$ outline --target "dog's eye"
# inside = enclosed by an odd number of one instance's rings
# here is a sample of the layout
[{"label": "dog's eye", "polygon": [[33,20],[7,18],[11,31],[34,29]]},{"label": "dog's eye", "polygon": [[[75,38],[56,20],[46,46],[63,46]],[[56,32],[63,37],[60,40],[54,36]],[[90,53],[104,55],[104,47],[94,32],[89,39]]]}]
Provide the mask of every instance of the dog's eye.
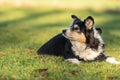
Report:
[{"label": "dog's eye", "polygon": [[79,26],[78,25],[74,25],[74,29],[77,30],[79,29]]},{"label": "dog's eye", "polygon": [[79,28],[79,26],[78,25],[74,25],[74,30],[79,31],[80,31]]}]

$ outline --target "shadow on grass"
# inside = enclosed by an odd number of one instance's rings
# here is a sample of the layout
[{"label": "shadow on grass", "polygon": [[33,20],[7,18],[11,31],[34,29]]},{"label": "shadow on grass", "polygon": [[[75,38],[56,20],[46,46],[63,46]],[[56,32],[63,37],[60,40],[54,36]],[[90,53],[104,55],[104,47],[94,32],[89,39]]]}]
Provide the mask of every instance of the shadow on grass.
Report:
[{"label": "shadow on grass", "polygon": [[[6,21],[1,22],[3,21],[0,22],[0,27],[7,27],[9,25],[14,24],[12,25],[17,24],[19,25],[19,23],[24,22],[26,22],[28,20],[33,20],[39,17],[45,17],[46,15],[57,14],[62,13],[62,10],[53,10],[45,12],[39,12],[41,11],[34,12],[34,10],[29,11],[27,10],[25,11],[24,9],[24,12],[26,15],[27,16],[19,19],[10,20]],[[13,9],[13,11],[14,11],[14,10]],[[19,10],[18,9],[18,11],[19,11]],[[28,11],[28,12],[27,13],[27,11]],[[28,13],[29,12],[31,13]],[[15,13],[15,15],[16,15],[16,14]],[[9,14],[9,16],[10,16],[10,15]]]},{"label": "shadow on grass", "polygon": [[[3,14],[3,15],[1,15],[3,17],[4,16],[7,17],[4,14],[6,14],[6,13],[10,13],[10,12],[18,11],[19,12],[19,11],[23,11],[24,14],[26,14],[26,16],[22,18],[17,19],[16,18],[12,20],[7,20],[7,19],[2,21],[2,20],[0,21],[0,44],[2,46],[2,45],[7,47],[8,45],[11,45],[11,44],[16,44],[16,45],[23,42],[22,41],[24,42],[25,41],[30,39],[30,36],[29,36],[30,32],[33,33],[35,32],[35,30],[37,30],[37,29],[33,29],[36,28],[35,26],[41,26],[41,25],[36,25],[35,24],[33,25],[33,23],[29,23],[29,20],[33,20],[33,21],[39,17],[39,18],[43,18],[46,17],[47,15],[56,15],[56,14],[59,14],[62,13],[62,10],[56,10],[56,9],[53,9],[53,10],[48,10],[48,11],[45,10],[45,11],[34,10],[34,9],[32,9],[31,10],[28,8],[28,9],[25,9],[23,8],[23,9],[18,9],[18,10],[17,9],[11,9],[11,11],[9,12],[9,10],[6,11],[3,10],[3,12],[0,12],[1,14]],[[29,24],[27,26],[30,26],[29,28],[26,29],[27,31],[30,30],[30,32],[26,32],[24,31],[25,30],[19,29],[20,27],[22,27],[23,25],[20,25],[25,23],[25,24]],[[53,25],[58,25],[58,24],[52,24],[52,25],[49,24],[49,25],[42,25],[42,26],[53,26]],[[32,26],[34,26],[34,28],[31,28]],[[7,16],[10,17],[11,15]],[[26,27],[25,25],[23,28]],[[15,14],[15,16],[18,14]],[[43,28],[46,28],[46,27],[43,27]],[[30,27],[31,29],[29,29]],[[5,13],[3,14],[3,13]],[[8,27],[8,26],[10,26]],[[37,22],[38,23],[38,22]],[[60,24],[59,24],[60,25]],[[38,34],[39,34],[39,33]]]},{"label": "shadow on grass", "polygon": [[[11,30],[9,29],[14,29],[14,28],[19,26],[20,28],[20,24],[26,22],[27,26],[31,26],[26,29],[28,31],[28,30],[33,33],[40,34],[38,33],[40,32],[36,33],[36,29],[37,31],[39,30],[41,31],[48,28],[48,30],[53,28],[54,27],[61,26],[65,26],[65,29],[66,28],[70,25],[66,26],[64,25],[66,25],[66,22],[64,20],[60,20],[59,23],[44,23],[46,22],[39,24],[38,25],[38,21],[36,25],[35,23],[33,24],[26,21],[30,20],[34,20],[33,21],[37,19],[39,17],[43,18],[49,15],[54,15],[54,18],[57,18],[58,14],[67,14],[67,11],[58,9],[58,10],[56,9],[52,10],[52,9],[47,11],[43,11],[43,12],[38,10],[34,12],[33,8],[32,10],[23,9],[23,11],[26,15],[25,17],[17,19],[12,20],[0,21],[0,29],[1,27],[0,31],[1,35],[5,37],[0,37],[3,39],[0,39],[2,42],[6,42],[11,44],[20,40],[21,38],[19,37],[26,37],[27,35],[27,38],[23,38],[23,41],[28,41],[30,39],[28,33],[28,32],[21,31],[23,30],[21,29],[22,30],[17,29],[16,28],[14,32],[13,30],[12,33],[11,35],[6,35],[6,32],[11,32]],[[95,16],[97,21],[97,17],[101,17],[101,18],[106,21],[102,23],[95,23],[99,25],[100,25],[103,31],[103,34],[102,35],[106,43],[111,45],[115,45],[119,46],[120,44],[119,40],[120,38],[119,34],[118,33],[119,29],[120,31],[120,22],[119,24],[120,18],[120,11],[118,10],[108,10],[101,12],[99,12],[88,9],[89,10],[83,10],[85,11],[78,10],[74,11],[72,10],[70,11],[71,13],[75,11],[78,14],[86,16],[91,15]],[[111,32],[115,31],[117,35],[116,35]],[[17,9],[19,10],[15,10],[18,11],[22,11],[22,9]],[[7,28],[9,25],[13,25],[8,28]],[[51,18],[46,18],[49,19],[48,21],[50,21]],[[88,13],[84,15],[84,12]],[[13,35],[12,34],[17,34],[15,36]],[[11,38],[6,38],[9,36]],[[3,14],[1,11],[0,13]],[[44,22],[45,20],[47,21],[45,18]],[[3,29],[8,29],[6,30]],[[17,15],[16,13],[15,15]],[[69,14],[68,16],[70,16]],[[58,29],[59,31],[59,28]],[[10,39],[12,40],[9,40]]]},{"label": "shadow on grass", "polygon": [[113,48],[115,48],[115,45],[117,48],[120,44],[120,40],[119,42],[120,38],[120,18],[118,17],[120,17],[119,13],[120,15],[120,10],[107,10],[103,12],[103,16],[104,15],[108,16],[103,19],[107,22],[100,23],[101,26],[102,24],[102,28],[104,32],[103,33],[104,40],[105,40],[107,44]]}]

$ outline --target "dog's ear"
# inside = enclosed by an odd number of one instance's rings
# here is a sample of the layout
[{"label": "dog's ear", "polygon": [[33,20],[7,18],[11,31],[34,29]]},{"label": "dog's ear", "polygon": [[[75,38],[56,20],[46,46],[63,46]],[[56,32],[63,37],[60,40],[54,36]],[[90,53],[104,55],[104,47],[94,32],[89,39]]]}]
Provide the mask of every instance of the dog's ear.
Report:
[{"label": "dog's ear", "polygon": [[93,28],[94,24],[94,19],[90,16],[89,16],[84,20],[86,28],[89,30],[91,30]]},{"label": "dog's ear", "polygon": [[73,19],[77,19],[79,18],[75,15],[71,15],[71,18]]},{"label": "dog's ear", "polygon": [[77,19],[80,20],[76,15],[71,15],[71,18],[75,20]]},{"label": "dog's ear", "polygon": [[96,28],[96,29],[100,35],[101,33],[102,35],[102,29],[100,28]]}]

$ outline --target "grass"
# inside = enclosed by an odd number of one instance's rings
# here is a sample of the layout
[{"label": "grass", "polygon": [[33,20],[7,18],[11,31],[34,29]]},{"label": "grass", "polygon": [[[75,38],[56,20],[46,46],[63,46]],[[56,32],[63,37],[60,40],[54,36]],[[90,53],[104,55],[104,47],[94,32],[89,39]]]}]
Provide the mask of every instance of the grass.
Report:
[{"label": "grass", "polygon": [[[36,54],[37,49],[43,44],[51,38],[58,33],[60,33],[62,29],[67,28],[71,24],[72,20],[70,16],[71,14],[75,14],[79,16],[82,20],[86,18],[86,17],[90,15],[94,17],[95,19],[95,25],[102,28],[103,32],[102,35],[107,45],[105,54],[108,55],[115,57],[115,58],[120,61],[120,47],[119,49],[120,41],[120,33],[119,35],[120,25],[119,23],[120,19],[120,10],[108,9],[101,11],[97,11],[90,9],[72,9],[50,8],[42,8],[38,7],[34,8],[22,7],[1,7],[0,12],[0,79],[5,80],[13,80],[19,79],[24,80],[22,79],[35,80],[120,80],[120,72],[119,74],[120,66],[118,65],[113,65],[105,62],[97,63],[99,62],[87,63],[82,62],[77,66],[73,64],[66,62],[63,61],[63,58],[54,56],[49,56],[49,55],[37,57]],[[39,71],[39,69],[48,69],[48,71],[47,72],[43,71]],[[45,75],[42,74],[45,73]]]}]

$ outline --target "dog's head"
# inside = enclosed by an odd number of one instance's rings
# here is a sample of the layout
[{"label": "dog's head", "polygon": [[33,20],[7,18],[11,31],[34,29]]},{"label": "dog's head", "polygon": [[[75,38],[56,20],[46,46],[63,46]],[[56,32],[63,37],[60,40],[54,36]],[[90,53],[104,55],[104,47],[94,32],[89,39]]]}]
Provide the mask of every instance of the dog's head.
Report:
[{"label": "dog's head", "polygon": [[[84,21],[80,20],[77,16],[73,15],[71,16],[73,20],[72,26],[71,24],[70,28],[63,30],[63,35],[68,39],[73,41],[77,41],[81,43],[85,43],[86,41],[86,33],[89,29],[89,31],[92,30],[94,23],[94,19],[90,16],[87,17]],[[101,30],[100,28],[99,30]]]}]

